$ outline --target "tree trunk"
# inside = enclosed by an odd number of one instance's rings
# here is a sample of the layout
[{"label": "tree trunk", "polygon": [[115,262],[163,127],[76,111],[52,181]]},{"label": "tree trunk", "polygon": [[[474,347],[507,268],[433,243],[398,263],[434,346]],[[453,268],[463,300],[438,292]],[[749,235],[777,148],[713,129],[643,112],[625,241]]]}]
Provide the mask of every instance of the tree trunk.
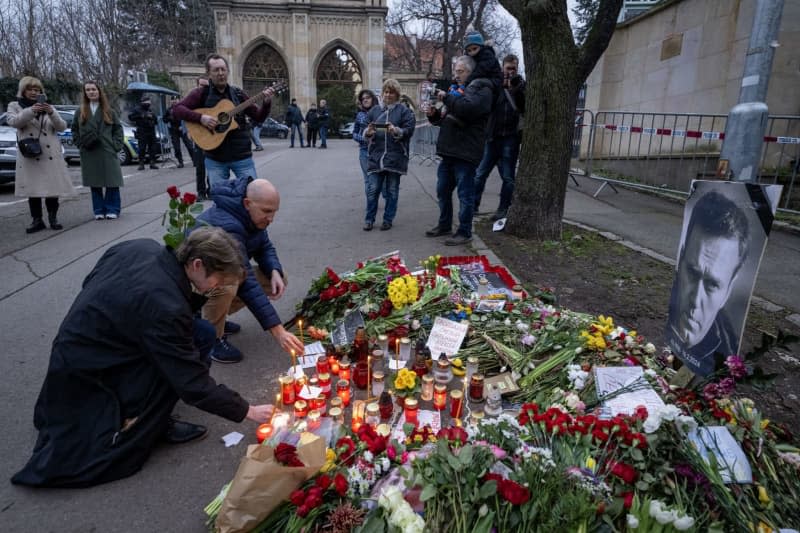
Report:
[{"label": "tree trunk", "polygon": [[561,236],[563,211],[570,160],[569,155],[574,133],[574,121],[579,85],[584,80],[578,80],[578,50],[574,43],[566,12],[547,18],[523,8],[519,21],[522,31],[522,41],[528,79],[526,93],[525,127],[523,133],[519,168],[515,182],[514,199],[508,215],[505,231],[517,236],[539,240],[559,240]]}]

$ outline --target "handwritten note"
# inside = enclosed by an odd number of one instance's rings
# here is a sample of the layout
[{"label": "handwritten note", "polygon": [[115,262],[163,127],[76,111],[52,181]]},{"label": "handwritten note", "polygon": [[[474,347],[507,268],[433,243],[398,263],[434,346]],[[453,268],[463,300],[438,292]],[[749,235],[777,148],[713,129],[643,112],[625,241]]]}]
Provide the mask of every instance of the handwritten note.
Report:
[{"label": "handwritten note", "polygon": [[601,418],[610,418],[619,414],[630,415],[634,414],[637,407],[642,406],[646,407],[650,413],[658,409],[664,407],[664,403],[660,397],[647,381],[644,376],[642,367],[638,366],[600,367],[596,366],[594,371],[598,398],[603,402],[601,413]]},{"label": "handwritten note", "polygon": [[725,483],[752,483],[752,469],[743,450],[733,436],[725,426],[708,426],[700,427],[687,436],[703,458],[708,462],[710,454],[714,456],[718,465],[719,474]]},{"label": "handwritten note", "polygon": [[320,396],[322,392],[322,388],[318,387],[312,387],[305,385],[300,391],[299,395],[302,399],[307,400],[314,399]]},{"label": "handwritten note", "polygon": [[305,345],[304,352],[305,356],[313,355],[317,355],[326,354],[325,349],[323,345],[319,340],[310,344]]},{"label": "handwritten note", "polygon": [[442,317],[437,317],[430,332],[426,346],[431,350],[431,352],[434,358],[438,358],[440,353],[444,353],[449,357],[457,353],[468,330],[468,324],[464,324],[446,319]]},{"label": "handwritten note", "polygon": [[390,370],[398,370],[402,368],[405,368],[406,366],[407,361],[403,360],[398,360],[393,358],[389,360],[389,365],[388,365]]}]

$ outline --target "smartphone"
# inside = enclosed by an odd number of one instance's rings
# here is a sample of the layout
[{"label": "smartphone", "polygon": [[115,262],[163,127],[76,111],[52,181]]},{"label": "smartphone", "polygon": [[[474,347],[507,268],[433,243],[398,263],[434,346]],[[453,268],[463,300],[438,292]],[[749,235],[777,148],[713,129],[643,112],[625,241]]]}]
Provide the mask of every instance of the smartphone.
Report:
[{"label": "smartphone", "polygon": [[47,100],[46,95],[42,94],[39,94],[37,98],[37,103],[42,104],[46,103]]},{"label": "smartphone", "polygon": [[388,127],[388,123],[374,123],[373,126],[376,129],[387,129]]}]

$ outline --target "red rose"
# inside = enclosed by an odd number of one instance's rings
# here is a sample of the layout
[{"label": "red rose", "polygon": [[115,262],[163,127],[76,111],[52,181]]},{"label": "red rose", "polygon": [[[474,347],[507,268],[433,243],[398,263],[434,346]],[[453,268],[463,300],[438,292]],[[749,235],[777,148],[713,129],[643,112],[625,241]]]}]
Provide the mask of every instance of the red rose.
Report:
[{"label": "red rose", "polygon": [[642,405],[636,407],[635,412],[633,418],[635,419],[642,420],[642,421],[646,420],[648,416],[648,412],[646,407]]},{"label": "red rose", "polygon": [[326,273],[328,278],[332,284],[337,284],[340,282],[340,278],[338,276],[330,267],[326,268]]},{"label": "red rose", "polygon": [[[308,498],[311,500],[317,499],[321,499],[322,498],[323,490],[321,487],[315,486],[311,487],[308,491]],[[316,506],[311,506],[314,507]]]},{"label": "red rose", "polygon": [[350,284],[349,289],[351,293],[355,293],[359,292],[360,288],[358,284],[354,282]]},{"label": "red rose", "polygon": [[197,195],[193,193],[189,192],[185,192],[183,196],[182,202],[187,205],[191,205],[194,204],[197,199]]},{"label": "red rose", "polygon": [[323,474],[317,478],[315,482],[316,486],[322,488],[320,489],[327,490],[330,486],[332,482],[331,477],[326,474]]},{"label": "red rose", "polygon": [[498,491],[504,499],[508,501],[513,505],[519,506],[530,500],[530,491],[525,487],[511,480],[503,480],[499,483],[499,487]]},{"label": "red rose", "polygon": [[170,198],[177,199],[180,195],[180,193],[177,187],[178,186],[173,185],[169,187],[168,187],[166,191],[170,197]]},{"label": "red rose", "polygon": [[362,262],[358,262],[356,266],[358,270],[359,269],[360,269],[364,267],[364,263]]},{"label": "red rose", "polygon": [[352,465],[355,458],[354,453],[356,449],[356,446],[352,439],[348,437],[341,437],[336,443],[336,447],[339,459],[343,461],[347,466]]},{"label": "red rose", "polygon": [[299,506],[296,511],[297,516],[302,517],[303,517],[307,516],[311,509],[312,508],[308,507],[304,504],[304,505]]},{"label": "red rose", "polygon": [[304,503],[305,499],[305,494],[303,490],[297,489],[291,493],[289,499],[292,504],[299,507]]},{"label": "red rose", "polygon": [[634,496],[634,492],[630,491],[622,494],[623,498],[623,505],[625,509],[630,509],[633,503]]},{"label": "red rose", "polygon": [[638,474],[634,467],[623,463],[613,463],[611,473],[628,484],[632,484],[637,480]]},{"label": "red rose", "polygon": [[504,478],[500,475],[495,473],[490,472],[485,475],[483,479],[487,482],[493,480],[497,482],[498,484],[503,481]]},{"label": "red rose", "polygon": [[339,495],[343,497],[347,493],[348,485],[348,481],[341,473],[337,473],[333,481],[334,487],[336,491]]}]

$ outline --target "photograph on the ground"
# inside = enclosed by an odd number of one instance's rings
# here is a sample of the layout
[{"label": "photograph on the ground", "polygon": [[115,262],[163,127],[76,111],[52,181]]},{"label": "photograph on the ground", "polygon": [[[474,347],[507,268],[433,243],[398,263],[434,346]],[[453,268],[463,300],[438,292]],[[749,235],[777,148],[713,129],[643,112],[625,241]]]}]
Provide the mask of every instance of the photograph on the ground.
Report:
[{"label": "photograph on the ground", "polygon": [[746,316],[758,269],[771,227],[782,186],[729,182],[694,180],[685,209],[682,234],[679,246],[675,279],[671,293],[666,334],[667,344],[675,355],[694,373],[703,376],[711,374],[722,359],[739,351]]}]

